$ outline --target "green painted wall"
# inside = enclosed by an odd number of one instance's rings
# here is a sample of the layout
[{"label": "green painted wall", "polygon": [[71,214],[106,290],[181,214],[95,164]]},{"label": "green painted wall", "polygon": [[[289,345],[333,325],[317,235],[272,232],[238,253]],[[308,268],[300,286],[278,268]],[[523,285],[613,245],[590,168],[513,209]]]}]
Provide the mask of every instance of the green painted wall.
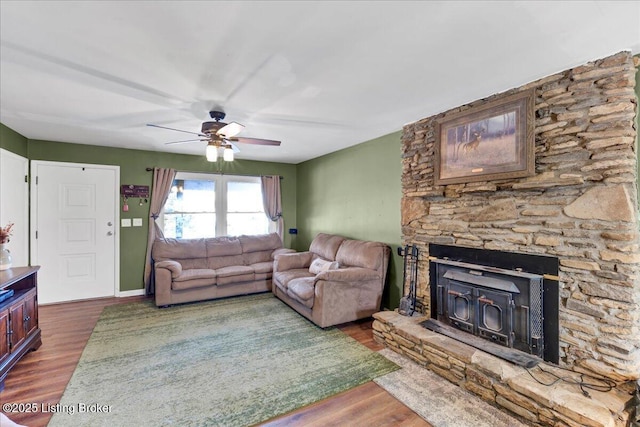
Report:
[{"label": "green painted wall", "polygon": [[[169,167],[184,171],[204,172],[247,175],[279,175],[284,177],[281,183],[283,211],[283,216],[286,228],[296,227],[296,166],[290,164],[237,160],[230,162],[208,163],[204,156],[184,155],[147,151],[35,140],[28,140],[28,159],[33,160],[40,160],[79,163],[114,165],[120,166],[120,184],[152,185],[152,172],[146,172],[147,167]],[[149,204],[140,205],[134,200],[129,200],[129,212],[120,212],[121,218],[143,218],[143,227],[120,228],[120,291],[134,290],[143,288],[143,275],[149,215]],[[285,234],[285,246],[292,247],[290,236]]]},{"label": "green painted wall", "polygon": [[27,156],[27,148],[28,150],[27,138],[14,131],[8,127],[1,123],[0,124],[0,148],[10,151],[16,154],[26,158]]},{"label": "green painted wall", "polygon": [[402,295],[403,264],[395,249],[401,245],[401,225],[400,212],[401,190],[401,133],[397,132],[346,149],[298,164],[297,212],[298,218],[298,233],[293,246],[298,250],[307,250],[315,235],[320,232],[342,235],[350,238],[381,241],[390,245],[392,249],[389,283],[383,299],[383,306],[390,308],[396,308]]}]

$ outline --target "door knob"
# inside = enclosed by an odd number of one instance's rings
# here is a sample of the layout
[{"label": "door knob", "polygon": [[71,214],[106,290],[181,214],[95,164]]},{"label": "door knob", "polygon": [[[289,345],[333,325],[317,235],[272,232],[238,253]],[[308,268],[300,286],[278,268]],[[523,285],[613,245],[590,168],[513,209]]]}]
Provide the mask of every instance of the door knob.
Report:
[{"label": "door knob", "polygon": [[113,224],[110,220],[107,224],[108,226],[112,226]]},{"label": "door knob", "polygon": [[113,234],[113,232],[112,231],[108,231],[107,234],[108,236],[112,236]]}]

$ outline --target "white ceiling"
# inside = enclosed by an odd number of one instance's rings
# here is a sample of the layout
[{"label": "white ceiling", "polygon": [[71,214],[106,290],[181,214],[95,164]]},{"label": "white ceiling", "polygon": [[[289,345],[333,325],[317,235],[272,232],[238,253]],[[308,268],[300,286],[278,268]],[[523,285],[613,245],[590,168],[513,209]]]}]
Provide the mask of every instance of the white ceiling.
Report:
[{"label": "white ceiling", "polygon": [[399,130],[403,125],[448,109],[623,50],[640,53],[640,2],[636,1],[448,1],[298,1],[210,1],[86,1],[0,1],[0,122],[28,138],[203,155],[205,142],[171,145],[164,143],[185,139],[185,134],[145,126],[149,123],[197,132],[211,109],[223,109],[228,121],[236,121],[247,126],[239,136],[282,140],[281,147],[265,147],[242,144],[236,158],[297,163]]}]

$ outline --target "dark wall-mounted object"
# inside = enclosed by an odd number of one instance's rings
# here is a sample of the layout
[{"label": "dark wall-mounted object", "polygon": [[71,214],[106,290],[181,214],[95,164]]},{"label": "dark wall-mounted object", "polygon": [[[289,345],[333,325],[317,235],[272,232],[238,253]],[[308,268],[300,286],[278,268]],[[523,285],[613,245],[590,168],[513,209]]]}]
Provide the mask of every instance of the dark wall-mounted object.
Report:
[{"label": "dark wall-mounted object", "polygon": [[143,185],[128,185],[124,184],[126,185],[121,185],[121,195],[127,198],[149,198],[149,186]]}]

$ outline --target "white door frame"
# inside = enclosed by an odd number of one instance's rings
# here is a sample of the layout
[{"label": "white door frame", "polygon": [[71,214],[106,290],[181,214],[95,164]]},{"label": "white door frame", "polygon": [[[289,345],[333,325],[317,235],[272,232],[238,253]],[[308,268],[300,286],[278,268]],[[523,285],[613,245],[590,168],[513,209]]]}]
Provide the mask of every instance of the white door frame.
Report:
[{"label": "white door frame", "polygon": [[115,187],[113,192],[114,210],[114,246],[114,296],[119,296],[120,292],[120,237],[119,239],[120,223],[120,197],[119,193],[120,181],[120,167],[113,165],[106,165],[51,161],[31,160],[30,176],[31,194],[31,208],[30,212],[31,216],[30,224],[31,260],[31,265],[37,265],[37,249],[38,241],[36,238],[36,231],[38,206],[37,195],[37,185],[35,177],[37,176],[37,169],[39,165],[77,167],[83,167],[97,169],[104,169],[113,170],[115,174]]},{"label": "white door frame", "polygon": [[[0,161],[7,159],[19,162],[23,164],[23,172],[18,176],[6,176],[6,172],[3,168],[4,175],[0,172],[0,219],[0,227],[6,226],[8,221],[14,222],[15,226],[13,230],[14,237],[11,239],[13,242],[10,248],[13,256],[13,266],[25,266],[30,265],[29,260],[29,189],[28,180],[24,179],[28,176],[29,164],[29,159],[4,149],[0,148]],[[15,206],[13,203],[17,201],[22,201],[21,206]],[[22,214],[18,217],[16,215],[17,211]],[[18,253],[16,247],[21,248]],[[7,189],[11,192],[6,193]],[[20,194],[17,197],[15,193]]]}]

